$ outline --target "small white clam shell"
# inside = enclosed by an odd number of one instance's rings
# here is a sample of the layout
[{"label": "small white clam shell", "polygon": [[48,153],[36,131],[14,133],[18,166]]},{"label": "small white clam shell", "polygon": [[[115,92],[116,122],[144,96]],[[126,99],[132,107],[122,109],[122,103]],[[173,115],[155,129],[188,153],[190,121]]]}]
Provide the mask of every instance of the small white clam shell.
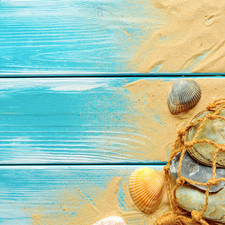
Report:
[{"label": "small white clam shell", "polygon": [[97,222],[92,225],[127,225],[127,224],[121,217],[117,216],[111,216],[109,217],[108,217]]},{"label": "small white clam shell", "polygon": [[170,110],[171,114],[175,115],[189,110],[195,107],[199,101],[201,97],[201,90],[198,84],[193,80],[175,80],[171,89],[168,93],[167,101],[169,110]]}]

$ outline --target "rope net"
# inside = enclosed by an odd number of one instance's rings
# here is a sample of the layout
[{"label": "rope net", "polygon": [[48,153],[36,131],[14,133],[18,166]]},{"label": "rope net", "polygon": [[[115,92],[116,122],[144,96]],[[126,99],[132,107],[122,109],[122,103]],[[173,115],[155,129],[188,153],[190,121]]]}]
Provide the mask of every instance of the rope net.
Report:
[{"label": "rope net", "polygon": [[[221,110],[225,109],[225,99],[220,99],[209,104],[205,109],[214,113],[210,113],[206,114],[203,118],[197,119],[192,122],[184,129],[179,130],[177,138],[172,146],[169,159],[167,164],[164,168],[166,185],[167,189],[167,193],[170,206],[170,211],[166,213],[159,218],[154,222],[154,225],[185,225],[194,224],[209,225],[203,217],[206,211],[208,206],[209,190],[212,185],[218,185],[220,181],[225,181],[225,178],[216,179],[216,159],[218,152],[225,152],[225,145],[216,144],[211,140],[201,139],[203,140],[196,140],[200,133],[207,120],[214,120],[219,119],[225,121],[225,118],[219,115]],[[190,180],[181,175],[181,167],[184,155],[188,148],[194,147],[193,146],[198,143],[208,143],[214,146],[215,150],[213,156],[212,162],[213,178],[208,180],[206,183],[202,183]],[[206,186],[205,199],[205,204],[203,210],[200,212],[196,211],[188,212],[178,207],[178,204],[176,200],[176,192],[178,188],[182,186],[186,182],[193,184],[198,184],[196,185]],[[178,176],[176,180],[176,186],[172,189],[171,181],[169,176],[170,166],[171,162],[175,155],[181,151],[181,155],[178,168]],[[193,141],[185,141],[184,138],[186,131],[191,127],[198,123],[200,123],[200,125],[197,132],[192,140]]]}]

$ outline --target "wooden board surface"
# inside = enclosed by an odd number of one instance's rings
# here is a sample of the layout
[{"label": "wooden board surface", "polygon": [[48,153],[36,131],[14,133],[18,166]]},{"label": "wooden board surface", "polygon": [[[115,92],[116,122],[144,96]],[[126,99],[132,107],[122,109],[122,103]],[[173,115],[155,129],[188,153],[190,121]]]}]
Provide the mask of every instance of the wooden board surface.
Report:
[{"label": "wooden board surface", "polygon": [[[131,48],[135,49],[139,44],[139,40],[144,34],[149,33],[156,29],[160,22],[160,18],[154,8],[149,7],[149,4],[136,1],[131,2],[126,0],[115,1],[111,0],[96,1],[92,0],[67,1],[47,0],[34,0],[30,1],[24,0],[1,0],[0,5],[0,74],[24,74],[28,73],[33,74],[40,74],[44,73],[49,74],[90,73],[94,72],[99,74],[103,72],[135,72],[129,65],[132,54]],[[154,23],[147,21],[149,13],[157,18]]]},{"label": "wooden board surface", "polygon": [[[146,40],[154,36],[154,32],[165,26],[167,16],[164,11],[159,9],[149,1],[129,0],[79,0],[75,1],[71,0],[62,1],[54,0],[0,0],[0,77],[15,76],[82,76],[86,75],[93,76],[103,76],[107,75],[116,76],[120,75],[129,76],[130,74],[139,75],[138,72],[148,72],[149,70],[136,67],[137,58],[136,57]],[[163,70],[165,73],[171,71],[181,75],[189,73],[192,68],[190,64],[190,68],[171,70]],[[151,73],[160,76],[164,76],[159,71],[161,60],[161,58],[151,70]],[[205,54],[199,53],[197,54],[193,53],[193,57],[198,61],[200,58],[204,58]],[[158,38],[163,41],[166,36]],[[214,72],[219,70],[214,69]]]},{"label": "wooden board surface", "polygon": [[[136,80],[135,78],[99,79],[84,79],[72,78],[70,79],[1,79],[0,88],[0,156],[0,164],[90,164],[94,163],[101,164],[107,163],[111,164],[116,163],[155,163],[160,162],[143,154],[137,154],[136,151],[144,151],[148,145],[151,145],[151,136],[137,132],[139,124],[131,124],[127,122],[127,117],[131,118],[139,114],[142,116],[134,106],[128,95],[128,91],[122,86]],[[157,115],[155,115],[155,121],[157,121]],[[158,121],[159,125],[164,126]]]},{"label": "wooden board surface", "polygon": [[[166,161],[160,161],[150,157],[146,150],[152,142],[150,135],[154,134],[163,137],[159,130],[150,127],[146,136],[138,131],[139,123],[129,123],[129,119],[137,116],[142,122],[150,121],[145,117],[150,115],[154,124],[161,130],[165,128],[158,114],[153,111],[143,116],[134,103],[129,90],[123,86],[132,82],[143,84],[138,82],[139,78],[126,77],[124,78],[0,78],[0,85],[0,220],[0,224],[39,225],[65,225],[69,224],[84,225],[92,225],[95,221],[91,220],[92,214],[87,218],[85,212],[89,206],[100,217],[92,217],[101,219],[110,215],[119,213],[130,225],[148,224],[143,220],[146,216],[136,209],[135,211],[127,205],[125,198],[129,197],[128,182],[130,174],[137,168],[146,166],[162,170]],[[118,208],[106,208],[106,210],[99,208],[99,200],[110,190],[109,184],[115,188],[114,203],[105,204]],[[224,82],[217,82],[216,78],[202,86],[204,91],[211,90],[212,94],[206,101],[214,98],[224,86]],[[160,77],[147,79],[155,85]],[[151,224],[153,220],[151,216],[145,220]],[[145,104],[147,101],[144,97],[140,100]],[[159,148],[153,148],[155,156]],[[86,218],[85,222],[80,222],[80,218]],[[164,79],[171,82],[174,78],[168,78]],[[210,83],[212,90],[206,85]],[[167,83],[162,80],[160,84]],[[184,114],[184,118],[190,118]],[[166,151],[167,157],[170,152]]]},{"label": "wooden board surface", "polygon": [[[194,115],[171,116],[166,103],[167,91],[172,87],[172,83],[163,81],[172,81],[173,78],[151,78],[140,79],[127,77],[127,78],[33,78],[0,79],[0,165],[15,164],[60,164],[134,164],[138,163],[149,164],[165,164],[169,155],[170,147],[175,139],[178,127],[182,128]],[[204,96],[201,110],[205,108],[209,101],[216,97],[221,96],[217,87],[216,78],[211,82],[206,83],[202,86]],[[152,95],[132,94],[124,85],[131,84],[138,88],[143,88]],[[173,137],[164,145],[160,140],[161,135],[169,135],[172,124],[176,124]],[[211,94],[210,99],[205,99],[209,83],[211,87]],[[156,108],[151,108],[151,104],[145,107],[147,101],[157,102]],[[165,146],[159,150],[164,157],[160,157],[155,154],[159,149],[158,145]],[[171,125],[167,125],[168,118],[174,119]],[[225,83],[221,80],[219,88],[224,88]],[[167,89],[162,91],[160,82],[168,85],[162,87]],[[164,96],[162,100],[156,100],[160,95]],[[136,95],[140,96],[136,99],[132,97]],[[200,109],[196,106],[195,113]],[[164,110],[161,115],[162,105]],[[158,137],[159,142],[155,143]]]},{"label": "wooden board surface", "polygon": [[[127,140],[123,136],[128,130],[124,130],[126,126],[133,131],[129,124],[125,124],[122,118],[126,115],[132,116],[132,113],[138,113],[131,108],[133,104],[128,97],[128,91],[122,86],[137,79],[133,78],[82,79],[78,78],[60,79],[1,79],[0,81],[0,158],[1,162],[0,171],[0,223],[6,225],[16,224],[21,225],[64,225],[69,224],[88,225],[111,214],[121,215],[131,225],[142,222],[143,215],[138,211],[134,212],[126,205],[125,196],[129,195],[128,186],[129,176],[135,169],[153,162],[150,160],[146,161],[145,158],[134,158],[132,151],[135,151],[135,146],[124,153],[123,149],[130,142],[131,147],[136,140],[132,138]],[[117,204],[112,204],[121,210],[117,211],[110,209],[111,201],[108,205],[109,211],[104,211],[96,202],[96,195],[100,199],[109,188],[109,183],[119,190],[114,195]],[[81,214],[90,206],[95,209],[98,205],[96,221],[92,221],[91,216],[80,222]],[[67,166],[63,165],[53,166],[49,164],[84,164],[88,166]],[[90,165],[94,163],[99,164],[113,164],[110,166],[104,165],[96,166]],[[162,166],[157,166],[151,166],[151,168],[162,170]],[[136,166],[125,166],[132,163]],[[45,164],[40,167],[34,164]],[[24,164],[18,167],[14,164]],[[122,189],[122,185],[127,188]]]},{"label": "wooden board surface", "polygon": [[[70,166],[0,166],[0,224],[9,225],[15,224],[20,225],[54,225],[65,225],[69,224],[84,225],[90,225],[91,218],[87,217],[82,223],[78,222],[79,215],[76,213],[84,213],[85,205],[91,205],[90,211],[90,215],[96,215],[95,209],[99,215],[104,217],[101,213],[101,207],[98,203],[96,197],[104,194],[107,190],[110,183],[115,182],[115,188],[118,189],[113,195],[117,202],[117,206],[122,210],[124,218],[130,218],[128,207],[124,198],[128,195],[127,191],[129,176],[139,166]],[[144,215],[138,214],[138,210],[132,212],[134,213],[132,219],[127,220],[128,224],[139,224],[142,216]],[[150,168],[158,169],[162,169],[162,167],[153,166]],[[112,203],[108,201],[108,206]],[[118,209],[115,213],[119,213]]]},{"label": "wooden board surface", "polygon": [[[26,225],[65,225],[69,224],[84,225],[92,225],[90,218],[81,223],[76,220],[89,203],[96,211],[96,204],[94,200],[97,195],[99,200],[110,183],[120,180],[116,197],[117,206],[122,209],[124,218],[132,213],[133,217],[127,221],[128,225],[147,224],[143,222],[137,211],[133,212],[126,204],[125,200],[128,190],[124,191],[121,184],[127,187],[129,177],[133,170],[141,166],[153,164],[157,165],[166,163],[154,159],[143,153],[145,147],[151,145],[150,138],[137,132],[137,125],[128,123],[127,117],[139,116],[140,112],[136,109],[123,86],[128,83],[137,80],[128,76],[146,76],[150,74],[138,74],[131,62],[144,39],[148,37],[164,23],[162,16],[148,1],[124,0],[67,0],[63,1],[53,0],[0,0],[0,77],[53,77],[53,79],[0,79],[0,223],[9,225],[13,224]],[[87,79],[69,78],[55,79],[56,76],[66,77],[71,76],[102,76],[103,78]],[[157,114],[153,112],[154,122],[163,126]],[[105,215],[98,213],[100,219],[115,211],[109,210]],[[162,169],[162,166],[155,166],[154,169]],[[122,75],[127,78],[113,78]],[[153,74],[162,78],[162,74]],[[152,72],[157,73],[157,67]],[[183,74],[188,74],[188,68]],[[112,76],[112,78],[104,78],[106,76]],[[79,166],[83,164],[88,166]]]}]

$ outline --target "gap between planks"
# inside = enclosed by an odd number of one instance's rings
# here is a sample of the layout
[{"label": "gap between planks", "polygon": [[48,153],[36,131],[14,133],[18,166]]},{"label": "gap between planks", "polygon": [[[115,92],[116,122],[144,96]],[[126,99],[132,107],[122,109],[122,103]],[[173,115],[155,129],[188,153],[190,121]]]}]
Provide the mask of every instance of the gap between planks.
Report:
[{"label": "gap between planks", "polygon": [[79,73],[81,74],[75,73],[52,73],[47,73],[0,73],[0,78],[105,78],[103,77],[110,78],[132,78],[130,77],[135,78],[135,77],[140,79],[143,78],[156,78],[156,77],[160,79],[173,77],[176,78],[181,78],[185,77],[192,78],[221,78],[225,76],[225,73],[175,73],[159,73],[155,74],[143,73]]}]

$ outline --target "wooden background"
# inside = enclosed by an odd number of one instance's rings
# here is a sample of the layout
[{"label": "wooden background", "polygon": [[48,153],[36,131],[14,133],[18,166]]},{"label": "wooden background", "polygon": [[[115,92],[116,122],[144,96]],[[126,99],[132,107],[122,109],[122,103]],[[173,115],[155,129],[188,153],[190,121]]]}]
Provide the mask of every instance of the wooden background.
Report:
[{"label": "wooden background", "polygon": [[1,35],[0,40],[0,72],[3,74],[44,74],[49,74],[94,73],[107,73],[134,72],[129,66],[129,62],[132,55],[139,45],[139,41],[144,34],[150,33],[155,29],[160,22],[159,15],[157,21],[153,24],[146,20],[151,12],[151,16],[157,16],[157,12],[146,3],[142,4],[136,0],[131,2],[126,0],[114,1],[116,0],[67,0],[63,1],[57,0],[0,0],[0,31]]},{"label": "wooden background", "polygon": [[[156,169],[161,169],[166,162],[158,162],[135,157],[135,147],[131,148],[126,154],[122,154],[120,150],[124,148],[124,139],[119,137],[123,134],[123,127],[130,126],[120,119],[126,114],[132,116],[132,105],[123,86],[127,83],[137,80],[144,76],[151,76],[144,74],[137,74],[129,63],[143,36],[149,34],[163,22],[157,12],[152,8],[146,7],[145,3],[137,5],[138,1],[133,1],[133,5],[128,0],[66,0],[62,1],[52,0],[0,0],[0,78],[0,133],[0,223],[5,225],[18,224],[37,224],[27,211],[31,206],[55,205],[60,204],[60,200],[56,198],[59,191],[72,184],[85,190],[89,186],[103,187],[115,176],[129,176],[133,170],[141,166],[150,166]],[[147,19],[149,14],[156,16],[157,20],[151,24]],[[161,79],[162,74],[151,74]],[[132,138],[125,142],[133,142]]]}]

